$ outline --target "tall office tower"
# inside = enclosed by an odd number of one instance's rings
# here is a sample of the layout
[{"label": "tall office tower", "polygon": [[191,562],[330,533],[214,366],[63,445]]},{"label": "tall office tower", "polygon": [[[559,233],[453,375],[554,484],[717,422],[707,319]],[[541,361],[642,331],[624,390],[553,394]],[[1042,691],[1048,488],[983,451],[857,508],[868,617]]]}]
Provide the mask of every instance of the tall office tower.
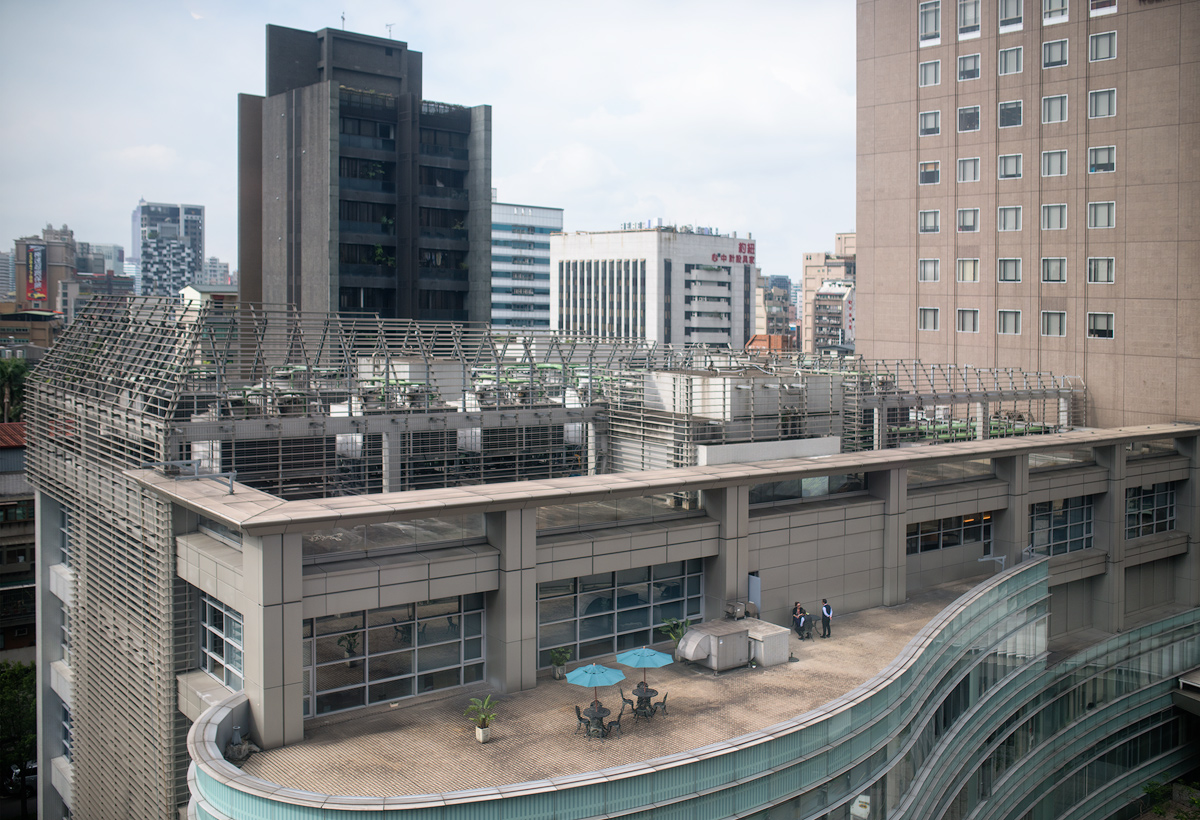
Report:
[{"label": "tall office tower", "polygon": [[15,279],[16,253],[15,248],[11,251],[7,252],[0,252],[0,300],[6,300],[9,294],[15,291]]},{"label": "tall office tower", "polygon": [[550,234],[562,231],[563,209],[492,202],[492,241],[491,322],[494,327],[519,327],[548,328],[550,324]]},{"label": "tall office tower", "polygon": [[816,319],[814,304],[818,293],[828,282],[848,283],[852,289],[856,282],[856,233],[837,233],[835,237],[835,249],[833,253],[817,252],[804,254],[801,287],[801,296],[797,303],[800,313],[800,344],[803,351],[809,353],[818,352],[817,337],[828,339],[828,334],[819,332],[818,326],[822,323]]},{"label": "tall office tower", "polygon": [[742,350],[753,333],[755,288],[757,280],[756,245],[752,238],[723,235],[710,228],[643,227],[639,223],[615,231],[574,233],[551,236],[551,326],[556,329],[608,337],[644,339],[665,344],[708,344]]},{"label": "tall office tower", "polygon": [[134,261],[140,265],[141,275],[140,293],[146,295],[174,296],[185,286],[202,278],[205,241],[204,228],[204,206],[163,203],[149,203],[142,199],[137,208],[137,233],[135,243],[138,249],[138,256]]},{"label": "tall office tower", "polygon": [[489,319],[491,223],[491,106],[468,107],[422,100],[422,55],[401,42],[326,28],[315,33],[268,25],[266,35],[266,96],[239,95],[239,285],[243,301],[291,305],[309,312],[374,312],[384,317],[485,321]]},{"label": "tall office tower", "polygon": [[1194,285],[1200,260],[1197,208],[1200,98],[1193,80],[1200,39],[1200,3],[1171,0],[934,0],[904,3],[860,0],[858,7],[858,230],[861,241],[859,351],[868,356],[911,357],[987,367],[1018,367],[1080,376],[1089,388],[1089,423],[1104,426],[1194,417],[1200,404],[1200,294]]}]

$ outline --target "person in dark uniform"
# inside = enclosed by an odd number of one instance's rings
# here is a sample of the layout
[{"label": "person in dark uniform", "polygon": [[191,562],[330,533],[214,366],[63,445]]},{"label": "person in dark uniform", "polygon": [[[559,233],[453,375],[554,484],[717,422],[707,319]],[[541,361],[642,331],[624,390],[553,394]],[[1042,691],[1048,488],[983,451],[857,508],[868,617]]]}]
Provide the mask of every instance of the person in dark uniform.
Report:
[{"label": "person in dark uniform", "polygon": [[821,617],[822,623],[822,638],[827,638],[831,637],[831,629],[830,629],[832,614],[832,608],[826,599],[822,599]]},{"label": "person in dark uniform", "polygon": [[791,613],[792,617],[793,627],[800,639],[804,640],[803,629],[803,623],[804,609],[797,601]]}]

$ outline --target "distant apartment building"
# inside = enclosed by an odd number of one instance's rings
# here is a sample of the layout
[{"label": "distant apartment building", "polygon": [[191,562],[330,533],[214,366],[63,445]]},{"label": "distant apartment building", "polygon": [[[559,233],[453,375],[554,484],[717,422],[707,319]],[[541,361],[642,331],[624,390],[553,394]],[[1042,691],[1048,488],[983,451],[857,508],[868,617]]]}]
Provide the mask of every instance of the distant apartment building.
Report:
[{"label": "distant apartment building", "polygon": [[711,345],[741,350],[754,333],[754,301],[758,270],[756,266],[756,242],[749,236],[723,235],[711,228],[631,227],[613,231],[562,234],[551,237],[551,326],[555,329],[612,338],[640,338],[664,344],[683,345]]},{"label": "distant apartment building", "polygon": [[244,302],[292,305],[305,311],[377,314],[382,317],[485,322],[490,318],[491,260],[491,109],[429,101],[423,98],[423,56],[404,42],[333,29],[310,32],[271,25],[266,28],[266,95],[239,94],[239,286]]},{"label": "distant apartment building", "polygon": [[203,267],[203,274],[201,280],[195,284],[208,285],[227,285],[231,283],[230,268],[228,263],[222,261],[216,257],[208,257],[205,261]]},{"label": "distant apartment building", "polygon": [[817,289],[813,299],[812,314],[814,333],[813,353],[838,353],[845,354],[854,352],[855,326],[855,287],[853,283],[842,281],[827,281]]},{"label": "distant apartment building", "polygon": [[792,313],[790,280],[785,276],[760,276],[756,292],[756,304],[754,318],[754,335],[788,336]]},{"label": "distant apartment building", "polygon": [[817,326],[814,315],[814,302],[818,291],[828,282],[834,281],[854,284],[856,280],[856,233],[837,233],[835,237],[835,249],[833,253],[817,252],[804,254],[801,286],[802,302],[797,302],[800,312],[797,323],[801,337],[800,342],[801,349],[808,353],[817,352]]},{"label": "distant apartment building", "polygon": [[140,293],[144,295],[172,296],[188,284],[199,281],[203,275],[203,266],[205,242],[204,206],[167,203],[151,203],[141,200],[135,210],[135,229],[134,242],[138,249],[137,260],[141,270]]},{"label": "distant apartment building", "polygon": [[550,234],[561,232],[563,223],[563,209],[492,202],[492,243],[491,322],[494,327],[517,327],[550,328]]},{"label": "distant apartment building", "polygon": [[1194,417],[1200,404],[1200,346],[1196,341],[1200,296],[1195,287],[1200,245],[1195,241],[1200,98],[1193,78],[1200,3],[1171,0],[974,0],[909,3],[863,0],[858,3],[858,224],[861,240],[859,351],[868,356],[898,356],[979,366],[1030,368],[1080,376],[1089,389],[1089,424],[1107,426]]}]

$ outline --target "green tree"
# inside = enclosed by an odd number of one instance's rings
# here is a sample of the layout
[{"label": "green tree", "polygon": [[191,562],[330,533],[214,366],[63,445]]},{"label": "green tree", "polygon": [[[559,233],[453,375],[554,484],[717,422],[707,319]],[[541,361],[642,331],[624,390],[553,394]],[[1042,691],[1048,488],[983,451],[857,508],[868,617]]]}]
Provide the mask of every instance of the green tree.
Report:
[{"label": "green tree", "polygon": [[28,372],[28,365],[25,359],[0,359],[0,407],[3,411],[0,421],[6,422],[21,421],[23,413],[23,393],[25,380]]},{"label": "green tree", "polygon": [[24,765],[25,761],[36,757],[36,680],[34,664],[22,664],[5,661],[0,663],[0,764],[6,774],[10,764]]}]

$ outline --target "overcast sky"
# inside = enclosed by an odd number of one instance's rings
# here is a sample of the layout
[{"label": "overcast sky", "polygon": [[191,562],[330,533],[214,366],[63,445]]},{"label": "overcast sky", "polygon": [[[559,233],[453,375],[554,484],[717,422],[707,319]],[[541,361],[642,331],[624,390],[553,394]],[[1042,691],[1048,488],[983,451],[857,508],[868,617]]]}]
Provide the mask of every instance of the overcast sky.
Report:
[{"label": "overcast sky", "polygon": [[66,222],[79,240],[130,246],[130,215],[139,200],[203,204],[207,210],[207,251],[236,267],[236,95],[264,93],[266,23],[311,30],[333,26],[366,34],[401,40],[423,55],[425,99],[493,107],[493,184],[503,202],[563,208],[566,230],[606,230],[629,221],[655,219],[754,234],[763,273],[799,276],[801,253],[834,249],[833,233],[854,230],[854,4],[845,0],[792,0],[735,5],[727,2],[603,2],[290,0],[234,1],[0,0],[0,102],[0,249],[11,249],[13,240]]}]

